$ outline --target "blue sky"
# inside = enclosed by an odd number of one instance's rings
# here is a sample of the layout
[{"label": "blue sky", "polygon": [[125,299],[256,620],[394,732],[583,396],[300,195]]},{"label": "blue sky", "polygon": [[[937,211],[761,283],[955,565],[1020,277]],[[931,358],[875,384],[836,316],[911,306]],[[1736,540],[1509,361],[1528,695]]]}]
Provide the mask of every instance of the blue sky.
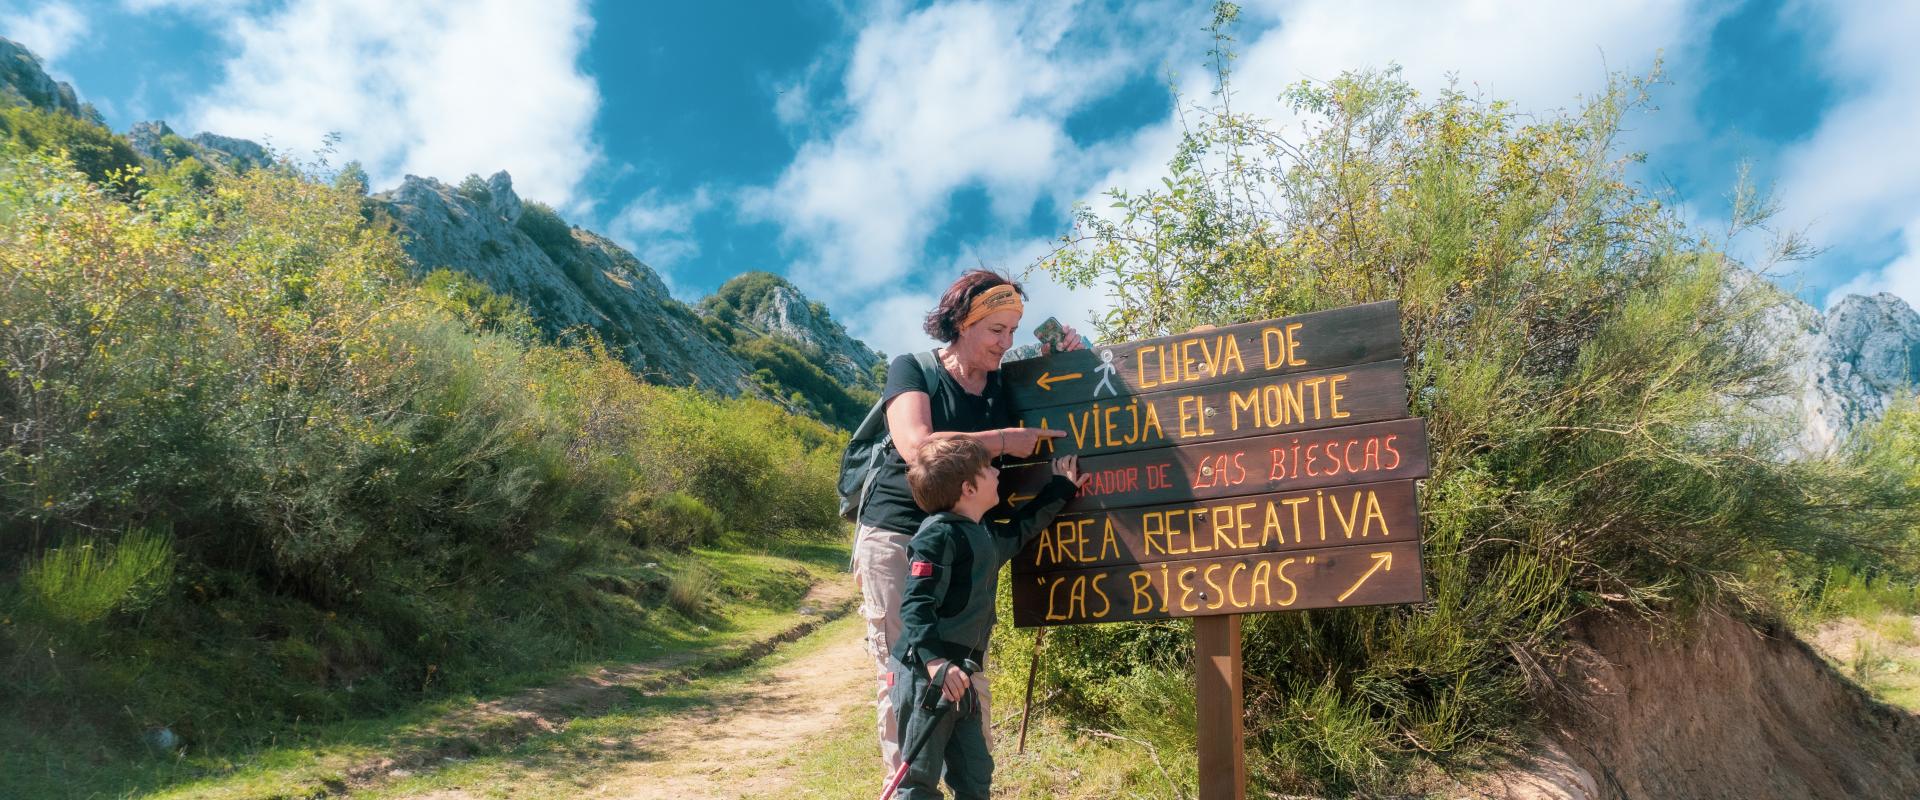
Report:
[{"label": "blue sky", "polygon": [[[746,269],[785,273],[873,345],[893,353],[923,345],[916,320],[957,270],[977,264],[1019,270],[1051,246],[1075,203],[1096,200],[1104,188],[1157,182],[1173,141],[1170,81],[1192,96],[1205,96],[1206,2],[994,2],[566,2],[562,0],[0,0],[0,33],[32,47],[120,130],[139,120],[164,119],[184,133],[208,130],[310,152],[329,130],[343,134],[336,160],[361,159],[382,189],[408,172],[452,180],[507,168],[524,195],[553,203],[571,219],[622,240],[690,300]],[[1643,72],[1661,59],[1668,82],[1656,91],[1658,111],[1630,118],[1626,144],[1649,154],[1639,178],[1664,192],[1707,231],[1723,228],[1727,194],[1742,160],[1779,198],[1781,227],[1804,230],[1826,251],[1780,278],[1817,306],[1849,291],[1891,291],[1920,306],[1920,149],[1909,145],[1920,125],[1920,5],[1809,0],[1627,0],[1573,3],[1497,0],[1464,3],[1266,0],[1245,3],[1236,76],[1240,108],[1289,119],[1273,96],[1289,83],[1394,63],[1427,93],[1450,80],[1536,111],[1569,107],[1602,88],[1608,70]],[[1097,292],[1069,290],[1032,280],[1035,313],[1081,322],[1104,302]],[[1736,242],[1738,255],[1761,258],[1763,233]]]}]

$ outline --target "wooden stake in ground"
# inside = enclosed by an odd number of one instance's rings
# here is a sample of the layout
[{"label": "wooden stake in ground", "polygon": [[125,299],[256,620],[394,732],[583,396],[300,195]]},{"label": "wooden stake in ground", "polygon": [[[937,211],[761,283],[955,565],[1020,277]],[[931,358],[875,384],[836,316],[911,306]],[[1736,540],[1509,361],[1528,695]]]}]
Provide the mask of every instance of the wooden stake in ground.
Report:
[{"label": "wooden stake in ground", "polygon": [[1024,748],[1027,738],[1028,726],[1033,699],[1033,694],[1040,652],[1045,637],[1046,629],[1042,628],[1037,631],[1031,657],[1019,738],[1017,753],[1024,754]]},{"label": "wooden stake in ground", "polygon": [[1198,617],[1194,618],[1197,721],[1198,800],[1245,800],[1246,778],[1243,739],[1243,711],[1241,645],[1241,614]]}]

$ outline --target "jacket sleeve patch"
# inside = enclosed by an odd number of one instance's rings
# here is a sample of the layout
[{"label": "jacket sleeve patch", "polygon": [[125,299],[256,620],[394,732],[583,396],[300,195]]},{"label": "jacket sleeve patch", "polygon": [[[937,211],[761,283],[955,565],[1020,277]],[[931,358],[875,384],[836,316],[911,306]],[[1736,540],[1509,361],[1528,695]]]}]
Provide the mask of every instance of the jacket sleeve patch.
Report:
[{"label": "jacket sleeve patch", "polygon": [[933,576],[934,566],[931,562],[923,561],[913,561],[910,565],[910,575],[916,577],[928,577]]}]

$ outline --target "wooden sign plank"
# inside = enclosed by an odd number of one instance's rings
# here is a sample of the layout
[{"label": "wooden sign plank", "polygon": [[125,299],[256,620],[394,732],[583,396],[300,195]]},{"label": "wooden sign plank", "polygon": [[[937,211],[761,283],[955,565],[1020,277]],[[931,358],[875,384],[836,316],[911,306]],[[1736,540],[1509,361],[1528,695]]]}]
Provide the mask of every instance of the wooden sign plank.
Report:
[{"label": "wooden sign plank", "polygon": [[1142,507],[1057,516],[1038,538],[1012,560],[1015,575],[1124,564],[1142,564],[1263,552],[1280,552],[1349,544],[1418,541],[1420,526],[1414,480],[1400,481]]},{"label": "wooden sign plank", "polygon": [[[1066,505],[1062,513],[1137,505],[1159,504],[1425,477],[1428,473],[1427,438],[1423,419],[1414,418],[1183,446],[1083,457],[1080,470],[1093,477],[1089,485]],[[1003,467],[998,483],[1011,501],[1024,502],[1052,477],[1048,463]]]},{"label": "wooden sign plank", "polygon": [[1416,540],[1383,544],[1348,545],[1278,553],[1265,553],[1021,575],[1010,579],[1015,623],[1019,627],[1095,623],[1423,602],[1424,598],[1420,546]]},{"label": "wooden sign plank", "polygon": [[1068,454],[1093,455],[1240,438],[1266,434],[1339,426],[1404,417],[1408,403],[1403,361],[1391,360],[1325,371],[1299,373],[1203,387],[1190,392],[1178,391],[1125,398],[1123,402],[1094,402],[1019,411],[1020,425],[1066,431],[1067,436],[1046,440],[1030,460],[1042,460]]},{"label": "wooden sign plank", "polygon": [[1387,301],[1062,353],[1004,364],[1001,371],[1015,408],[1031,408],[1107,400],[1155,391],[1186,389],[1244,379],[1326,369],[1400,358],[1402,351],[1397,301]]}]

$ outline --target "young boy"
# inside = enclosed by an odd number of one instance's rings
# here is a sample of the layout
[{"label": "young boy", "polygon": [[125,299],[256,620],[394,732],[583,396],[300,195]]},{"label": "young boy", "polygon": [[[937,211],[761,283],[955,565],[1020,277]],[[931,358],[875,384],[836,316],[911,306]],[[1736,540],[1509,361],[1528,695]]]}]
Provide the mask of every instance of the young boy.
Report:
[{"label": "young boy", "polygon": [[[896,662],[891,699],[906,750],[920,736],[930,737],[912,760],[895,797],[904,800],[941,797],[937,784],[944,768],[947,782],[960,800],[988,798],[993,766],[978,708],[971,700],[970,674],[962,664],[983,665],[994,619],[998,570],[1041,531],[1084,481],[1077,471],[1077,456],[1066,456],[1053,461],[1053,479],[1007,523],[982,523],[982,517],[999,503],[997,473],[985,448],[970,437],[928,439],[906,477],[915,502],[930,513],[908,545],[909,569],[901,606],[902,635],[891,652]],[[939,716],[919,706],[933,681],[941,680],[940,692],[956,709]]]}]

